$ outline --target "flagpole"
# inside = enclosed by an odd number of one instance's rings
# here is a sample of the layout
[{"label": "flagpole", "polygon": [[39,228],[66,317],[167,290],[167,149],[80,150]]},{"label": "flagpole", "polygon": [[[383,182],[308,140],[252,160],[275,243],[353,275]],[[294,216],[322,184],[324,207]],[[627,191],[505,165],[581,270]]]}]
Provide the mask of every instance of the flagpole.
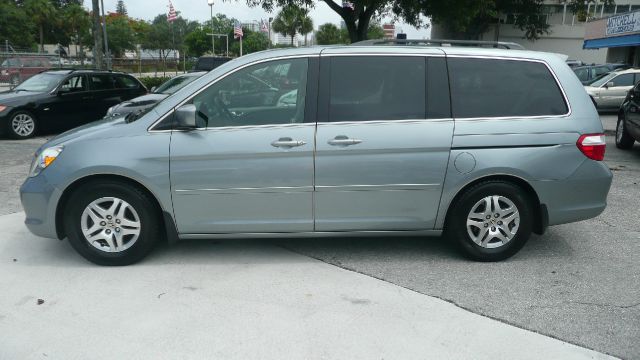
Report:
[{"label": "flagpole", "polygon": [[242,43],[243,36],[240,36],[240,56],[244,55],[243,54],[243,50]]}]

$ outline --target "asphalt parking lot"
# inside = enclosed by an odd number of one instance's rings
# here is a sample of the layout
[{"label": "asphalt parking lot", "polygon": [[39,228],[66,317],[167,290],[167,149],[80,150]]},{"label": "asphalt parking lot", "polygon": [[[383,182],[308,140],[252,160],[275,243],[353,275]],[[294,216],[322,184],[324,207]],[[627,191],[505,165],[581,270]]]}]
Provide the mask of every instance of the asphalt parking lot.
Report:
[{"label": "asphalt parking lot", "polygon": [[[636,203],[640,195],[640,144],[631,151],[618,151],[609,135],[606,162],[615,174],[606,211],[596,219],[553,227],[544,236],[534,236],[520,253],[506,261],[498,263],[476,263],[462,259],[446,241],[440,238],[346,239],[267,240],[246,242],[218,241],[189,242],[163,249],[148,262],[134,268],[149,268],[159,255],[183,275],[195,270],[202,279],[201,269],[217,262],[225,263],[224,257],[214,251],[217,245],[237,250],[244,243],[251,254],[250,262],[270,262],[270,251],[258,251],[263,243],[298,254],[293,263],[309,257],[357,273],[382,280],[419,293],[445,300],[471,312],[594,350],[626,359],[640,358],[640,225],[640,206]],[[27,172],[34,150],[47,139],[37,138],[21,142],[0,140],[0,150],[4,156],[0,161],[0,216],[21,211],[17,190]],[[33,247],[46,247],[51,256],[62,256],[64,261],[57,261],[57,267],[72,263],[78,272],[92,269],[73,253],[67,243],[47,242],[34,242]],[[184,253],[212,253],[211,261],[201,255],[194,263]],[[2,253],[4,263],[12,261],[14,253]],[[601,117],[610,129],[613,117],[608,115]],[[78,278],[86,282],[91,280],[78,274]],[[146,280],[153,283],[153,275]]]}]

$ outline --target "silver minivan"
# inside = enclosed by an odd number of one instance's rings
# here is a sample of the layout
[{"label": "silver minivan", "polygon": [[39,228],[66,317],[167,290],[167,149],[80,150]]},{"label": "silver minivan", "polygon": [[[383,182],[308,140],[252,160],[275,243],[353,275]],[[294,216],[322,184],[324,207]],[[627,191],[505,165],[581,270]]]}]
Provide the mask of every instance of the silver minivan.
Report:
[{"label": "silver minivan", "polygon": [[104,265],[128,265],[145,257],[159,241],[202,238],[268,238],[431,235],[446,234],[470,259],[495,262],[515,254],[533,233],[542,234],[548,226],[593,218],[603,211],[613,175],[602,161],[606,142],[599,116],[582,85],[559,55],[536,52],[465,47],[409,46],[344,46],[276,50],[252,54],[230,61],[198,79],[145,112],[105,120],[64,133],[42,146],[36,153],[30,174],[20,190],[28,227],[35,235],[68,240],[87,260]]}]

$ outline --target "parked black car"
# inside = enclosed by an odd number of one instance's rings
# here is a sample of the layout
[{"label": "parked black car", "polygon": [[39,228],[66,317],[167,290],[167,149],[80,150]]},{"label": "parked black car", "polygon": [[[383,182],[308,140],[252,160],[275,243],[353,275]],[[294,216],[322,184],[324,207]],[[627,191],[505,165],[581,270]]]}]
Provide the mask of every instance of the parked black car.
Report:
[{"label": "parked black car", "polygon": [[201,76],[207,72],[192,72],[174,77],[168,80],[156,88],[152,88],[150,93],[115,105],[108,109],[106,117],[117,117],[144,110],[153,106]]},{"label": "parked black car", "polygon": [[583,85],[588,85],[598,78],[602,75],[610,72],[616,70],[620,70],[625,69],[631,67],[626,64],[617,64],[611,63],[609,64],[594,64],[590,65],[573,67],[572,69]]},{"label": "parked black car", "polygon": [[615,141],[617,147],[621,149],[631,149],[636,141],[640,141],[640,83],[638,83],[629,91],[618,113]]},{"label": "parked black car", "polygon": [[114,72],[87,70],[53,70],[40,73],[28,79],[12,90],[0,94],[0,129],[13,138],[20,139],[28,138],[41,131],[45,132],[66,130],[104,117],[108,108],[121,102],[147,93],[147,89],[135,78],[127,74]]},{"label": "parked black car", "polygon": [[192,71],[210,71],[227,62],[233,58],[226,57],[202,56],[198,58],[198,59],[194,65]]}]

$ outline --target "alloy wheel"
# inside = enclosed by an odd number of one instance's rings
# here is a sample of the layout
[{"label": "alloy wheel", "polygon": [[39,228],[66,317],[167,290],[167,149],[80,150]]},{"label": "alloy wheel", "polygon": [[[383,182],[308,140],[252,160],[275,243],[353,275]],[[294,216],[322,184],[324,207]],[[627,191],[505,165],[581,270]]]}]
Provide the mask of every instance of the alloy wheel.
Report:
[{"label": "alloy wheel", "polygon": [[96,200],[87,205],[81,216],[81,230],[87,242],[100,251],[115,253],[125,251],[136,243],[140,234],[141,228],[141,223],[139,215],[136,211],[130,204],[123,200],[115,197],[104,197]]},{"label": "alloy wheel", "polygon": [[494,195],[485,197],[477,202],[471,209],[467,217],[466,225],[468,234],[473,242],[481,247],[490,249],[503,246],[512,240],[516,236],[520,223],[520,215],[518,209],[514,203],[506,197],[497,195]]},{"label": "alloy wheel", "polygon": [[623,119],[618,119],[617,127],[616,132],[616,139],[618,143],[622,142],[622,140],[624,133],[624,123]]},{"label": "alloy wheel", "polygon": [[30,136],[34,132],[35,128],[35,121],[31,116],[27,114],[22,113],[13,117],[11,124],[12,129],[14,133],[20,136],[25,137]]}]

